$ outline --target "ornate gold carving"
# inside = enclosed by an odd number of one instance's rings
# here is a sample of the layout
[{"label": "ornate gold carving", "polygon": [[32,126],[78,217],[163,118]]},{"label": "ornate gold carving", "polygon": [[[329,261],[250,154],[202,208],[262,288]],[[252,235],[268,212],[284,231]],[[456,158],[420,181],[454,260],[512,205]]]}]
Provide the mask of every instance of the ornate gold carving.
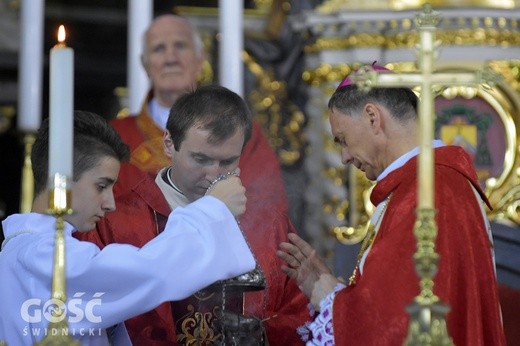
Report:
[{"label": "ornate gold carving", "polygon": [[[500,175],[486,179],[485,191],[493,207],[493,211],[487,210],[488,218],[495,220],[509,220],[520,226],[520,156],[518,141],[520,137],[520,60],[511,61],[490,61],[482,69],[490,68],[501,75],[502,81],[492,88],[455,85],[436,90],[435,93],[450,99],[460,96],[468,99],[475,97],[481,98],[485,101],[495,110],[503,124],[505,136],[506,148],[504,155],[504,165]],[[342,215],[354,212],[350,209],[355,208],[355,213],[359,213],[359,223],[350,218],[348,226],[333,227],[328,231],[341,242],[345,242],[345,237],[349,238],[363,227],[364,221],[374,212],[369,200],[369,191],[373,185],[361,174],[356,177],[356,183],[350,183],[350,201],[354,198],[358,200],[363,199],[363,203],[340,204],[332,199],[327,201],[328,207],[325,217],[336,215],[338,221],[344,221]],[[325,64],[311,71],[305,71],[304,80],[311,84],[326,83],[330,82],[326,74],[335,76],[335,85],[349,72],[358,68],[360,64],[356,63],[351,65],[345,64],[334,66]],[[327,180],[337,182],[341,180],[347,185],[346,172],[325,167],[324,173]],[[404,62],[385,65],[390,69],[402,72],[416,71],[415,63]],[[446,66],[436,71],[449,71],[464,68],[463,64]],[[341,214],[335,211],[341,209]],[[331,141],[330,146],[334,145]]]},{"label": "ornate gold carving", "polygon": [[486,193],[494,209],[487,213],[491,219],[505,219],[520,225],[520,194],[518,189],[520,185],[520,162],[518,140],[520,136],[520,96],[518,93],[518,62],[490,62],[491,67],[503,74],[507,83],[500,84],[497,88],[483,91],[482,97],[496,110],[502,120],[506,136],[506,151],[504,161],[504,167],[500,176],[491,178],[486,181]]},{"label": "ornate gold carving", "polygon": [[[331,206],[328,214],[333,214],[338,221],[344,221],[346,216],[348,216],[348,222],[349,226],[334,226],[329,229],[330,233],[335,236],[340,243],[349,245],[358,243],[362,241],[366,235],[368,230],[366,226],[375,209],[369,199],[374,183],[365,178],[363,172],[353,167],[349,167],[349,174],[347,182],[349,186],[349,196],[348,200],[329,200],[328,202]],[[328,171],[330,172],[329,179],[334,180],[338,182],[347,179],[344,170],[329,168]]]},{"label": "ornate gold carving", "polygon": [[452,86],[440,91],[445,98],[450,99],[460,96],[468,99],[476,97],[481,98],[492,107],[502,122],[504,133],[505,148],[503,168],[498,176],[488,178],[485,183],[485,192],[493,207],[491,211],[487,210],[488,218],[496,220],[508,220],[520,225],[520,194],[517,189],[520,184],[520,161],[518,143],[518,139],[520,135],[520,96],[518,92],[519,85],[518,81],[520,63],[516,61],[490,61],[484,68],[490,68],[502,76],[502,81],[492,88],[486,87],[478,88],[456,85]]},{"label": "ornate gold carving", "polygon": [[[520,225],[520,185],[515,185],[500,198],[495,205],[494,205],[496,209],[491,213],[491,217],[498,220],[505,219],[509,220],[513,222],[518,225]],[[518,170],[515,170],[514,175],[514,180],[519,181],[520,175]]]},{"label": "ornate gold carving", "polygon": [[490,61],[489,64],[490,67],[501,75],[502,75],[505,82],[509,86],[517,92],[520,93],[520,60],[511,60],[509,61]]},{"label": "ornate gold carving", "polygon": [[259,64],[254,59],[251,55],[244,51],[243,54],[243,59],[247,67],[257,78],[258,88],[254,90],[250,93],[249,98],[255,118],[263,127],[267,135],[269,141],[277,153],[282,164],[286,166],[290,166],[296,163],[302,157],[304,148],[304,141],[303,128],[306,120],[304,115],[298,107],[290,101],[287,94],[285,83],[276,79],[271,71],[267,71]]},{"label": "ornate gold carving", "polygon": [[[304,71],[302,75],[302,79],[310,85],[313,86],[319,86],[331,82],[335,83],[334,87],[347,75],[352,71],[358,68],[364,64],[358,63],[352,64],[341,64],[333,66],[329,64],[323,64],[313,70],[308,70]],[[331,96],[334,89],[330,89],[326,96]]]},{"label": "ornate gold carving", "polygon": [[[304,48],[306,54],[313,54],[327,50],[341,50],[353,48],[374,47],[389,49],[394,49],[398,48],[409,49],[416,46],[419,37],[409,19],[395,19],[386,21],[371,21],[367,20],[352,22],[343,25],[350,30],[340,30],[336,36],[321,37]],[[436,39],[444,46],[478,46],[501,47],[520,46],[520,33],[518,29],[518,22],[517,18],[466,17],[446,18],[436,33]],[[322,32],[325,27],[315,29]]]},{"label": "ornate gold carving", "polygon": [[34,180],[32,167],[31,154],[33,144],[35,140],[35,135],[32,133],[27,133],[24,137],[24,159],[22,171],[22,182],[21,191],[20,208],[20,212],[27,213],[31,211],[34,194]]},{"label": "ornate gold carving", "polygon": [[[317,7],[316,11],[320,13],[332,13],[351,10],[394,10],[415,9],[419,9],[427,2],[423,0],[376,0],[368,1],[346,0],[327,0]],[[518,7],[515,1],[491,0],[460,0],[455,2],[451,0],[430,0],[432,1],[427,1],[436,7],[478,7],[501,8],[513,8]]]}]

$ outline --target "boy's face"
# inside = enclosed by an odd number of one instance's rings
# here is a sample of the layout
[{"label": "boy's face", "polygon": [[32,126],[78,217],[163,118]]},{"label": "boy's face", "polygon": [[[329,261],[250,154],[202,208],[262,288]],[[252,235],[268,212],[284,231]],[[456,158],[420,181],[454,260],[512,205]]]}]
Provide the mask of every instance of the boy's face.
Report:
[{"label": "boy's face", "polygon": [[210,132],[197,126],[193,126],[187,131],[186,136],[180,147],[179,152],[174,149],[169,133],[166,133],[164,138],[165,152],[172,160],[171,178],[175,185],[183,192],[190,202],[194,201],[203,196],[209,186],[218,176],[235,170],[238,166],[244,142],[244,134],[243,130],[238,130],[229,138],[218,144],[208,142]]},{"label": "boy's face", "polygon": [[88,231],[93,229],[98,221],[105,216],[105,213],[116,210],[113,192],[113,186],[118,176],[120,167],[120,163],[117,159],[106,156],[100,159],[98,165],[86,171],[81,175],[80,179],[72,184],[72,204],[73,214],[66,216],[65,220],[72,224],[79,231]]}]

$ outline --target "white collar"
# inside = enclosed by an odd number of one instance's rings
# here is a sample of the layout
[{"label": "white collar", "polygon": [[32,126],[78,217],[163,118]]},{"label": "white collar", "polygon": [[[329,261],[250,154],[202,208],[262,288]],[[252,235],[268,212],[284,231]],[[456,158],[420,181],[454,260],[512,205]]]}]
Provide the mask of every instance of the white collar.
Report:
[{"label": "white collar", "polygon": [[[411,159],[419,154],[419,146],[414,148],[397,159],[384,169],[382,173],[377,177],[377,181],[380,181],[393,171],[401,167],[405,164]],[[434,149],[445,145],[442,140],[433,140],[432,144]]]},{"label": "white collar", "polygon": [[156,185],[158,186],[172,211],[179,206],[183,207],[190,203],[186,196],[176,187],[174,187],[167,182],[163,178],[163,174],[167,171],[169,167],[163,167],[158,173],[155,180]]},{"label": "white collar", "polygon": [[155,97],[154,97],[149,101],[148,108],[149,112],[154,123],[163,130],[166,128],[166,125],[170,110],[170,108],[160,105]]}]

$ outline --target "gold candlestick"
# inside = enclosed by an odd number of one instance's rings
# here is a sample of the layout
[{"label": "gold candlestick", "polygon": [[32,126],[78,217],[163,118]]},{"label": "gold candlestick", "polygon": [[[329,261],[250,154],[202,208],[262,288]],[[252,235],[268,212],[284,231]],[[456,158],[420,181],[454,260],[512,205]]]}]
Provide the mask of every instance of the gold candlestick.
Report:
[{"label": "gold candlestick", "polygon": [[432,145],[434,130],[435,117],[432,87],[432,81],[434,58],[434,43],[436,27],[440,21],[440,15],[427,5],[424,12],[416,16],[416,22],[419,28],[420,42],[420,52],[419,67],[422,72],[423,80],[421,84],[421,101],[419,105],[419,133],[420,151],[418,161],[418,186],[419,190],[417,216],[414,231],[417,242],[417,250],[413,257],[415,263],[416,271],[420,278],[420,293],[407,308],[410,318],[408,335],[405,344],[410,345],[452,345],[453,343],[448,333],[445,317],[449,310],[447,305],[443,304],[433,290],[434,283],[433,278],[437,274],[439,256],[435,250],[435,243],[437,232],[437,226],[435,222],[434,195],[434,153]]},{"label": "gold candlestick", "polygon": [[39,346],[58,345],[69,345],[80,346],[79,341],[72,339],[69,333],[68,325],[65,314],[66,310],[61,308],[66,305],[66,274],[65,269],[66,261],[65,240],[63,232],[64,226],[64,216],[72,213],[71,204],[71,192],[67,176],[57,173],[52,178],[52,187],[49,192],[49,208],[48,213],[56,216],[56,230],[52,285],[51,298],[56,304],[57,309],[52,313],[52,319],[49,323],[47,336],[41,342],[35,344]]},{"label": "gold candlestick", "polygon": [[24,159],[22,171],[21,195],[20,206],[20,212],[25,213],[30,212],[32,208],[32,204],[34,196],[34,179],[32,169],[31,155],[32,147],[35,141],[35,137],[34,133],[27,133],[24,137]]}]

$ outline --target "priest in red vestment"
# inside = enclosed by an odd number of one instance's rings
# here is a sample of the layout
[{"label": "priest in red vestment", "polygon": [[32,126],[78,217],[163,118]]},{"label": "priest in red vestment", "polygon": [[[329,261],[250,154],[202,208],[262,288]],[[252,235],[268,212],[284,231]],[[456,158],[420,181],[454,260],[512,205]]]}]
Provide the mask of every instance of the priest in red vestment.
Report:
[{"label": "priest in red vestment", "polygon": [[[171,107],[181,95],[196,88],[205,58],[204,46],[196,29],[182,16],[167,14],[156,18],[145,33],[142,63],[151,81],[152,87],[138,115],[112,120],[111,123],[131,149],[130,162],[122,165],[117,183],[114,187],[118,209],[113,218],[107,221],[107,227],[100,230],[101,239],[91,239],[100,245],[116,242],[121,243],[142,244],[163,230],[162,221],[170,212],[168,206],[148,175],[152,174],[154,179],[160,169],[171,165],[171,158],[164,153],[163,136]],[[288,218],[287,201],[278,160],[259,125],[253,122],[252,134],[242,151],[239,164],[241,180],[246,189],[246,195],[248,199],[246,212],[240,220],[244,231],[263,268],[265,267],[268,283],[273,282],[267,290],[266,312],[273,313],[279,317],[268,316],[265,322],[271,344],[294,344],[294,329],[305,319],[309,317],[305,307],[306,299],[292,282],[279,273],[278,259],[272,256],[280,240],[286,238],[294,229]],[[191,342],[189,330],[176,319],[172,318],[172,306],[164,304],[153,311],[127,322],[129,332],[135,344],[172,343],[177,340],[184,344]],[[186,309],[194,305],[187,301],[183,303],[173,303],[175,315],[187,315]],[[263,293],[247,293],[248,300],[256,296],[253,304],[245,304],[258,310]],[[145,210],[153,215],[152,219],[133,215],[136,210]],[[174,336],[176,326],[185,336]],[[214,337],[207,333],[208,340]]]},{"label": "priest in red vestment", "polygon": [[[307,242],[295,235],[290,235],[290,242],[281,243],[278,255],[287,262],[282,269],[294,279],[310,299],[316,313],[315,320],[307,325],[306,336],[316,345],[402,345],[407,336],[410,321],[406,308],[420,292],[419,279],[412,259],[417,247],[414,231],[418,201],[417,156],[419,152],[418,144],[417,99],[410,89],[373,89],[366,93],[357,89],[347,77],[340,85],[329,101],[331,130],[336,142],[341,145],[342,160],[344,164],[351,164],[365,172],[367,178],[377,182],[371,193],[371,202],[376,206],[367,238],[363,244],[355,271],[347,281],[335,277]],[[439,254],[438,271],[434,278],[434,292],[450,309],[446,317],[448,333],[455,345],[505,345],[505,339],[502,327],[491,233],[484,207],[491,207],[479,184],[470,156],[461,147],[447,146],[435,139],[431,145],[435,148],[434,187],[437,233],[435,250]],[[376,66],[375,70],[386,70]]]},{"label": "priest in red vestment", "polygon": [[[139,181],[116,199],[117,211],[98,224],[97,230],[81,237],[102,246],[111,243],[127,243],[139,246],[153,238],[163,230],[166,219],[172,210],[183,207],[204,195],[212,180],[224,173],[233,171],[237,168],[245,144],[252,135],[252,119],[246,105],[239,96],[225,88],[216,86],[207,86],[184,95],[173,105],[164,140],[165,151],[170,160],[170,164],[161,169],[158,174],[145,173]],[[254,316],[263,322],[269,345],[293,345],[301,342],[296,329],[310,319],[307,307],[308,300],[295,283],[280,270],[281,262],[276,255],[276,248],[280,242],[287,241],[288,232],[295,232],[289,218],[278,167],[274,163],[272,151],[263,151],[258,148],[255,153],[263,179],[251,179],[252,175],[241,178],[246,190],[247,201],[246,211],[238,220],[265,279],[265,289],[245,293],[244,297],[235,298],[235,307],[244,316]],[[214,323],[223,300],[222,293],[208,288],[182,301],[165,304],[150,312],[126,321],[126,325],[132,340],[135,344],[181,344],[214,345],[220,342],[221,336]],[[195,253],[185,261],[196,262],[200,257]],[[228,303],[231,297],[226,292]]]}]

